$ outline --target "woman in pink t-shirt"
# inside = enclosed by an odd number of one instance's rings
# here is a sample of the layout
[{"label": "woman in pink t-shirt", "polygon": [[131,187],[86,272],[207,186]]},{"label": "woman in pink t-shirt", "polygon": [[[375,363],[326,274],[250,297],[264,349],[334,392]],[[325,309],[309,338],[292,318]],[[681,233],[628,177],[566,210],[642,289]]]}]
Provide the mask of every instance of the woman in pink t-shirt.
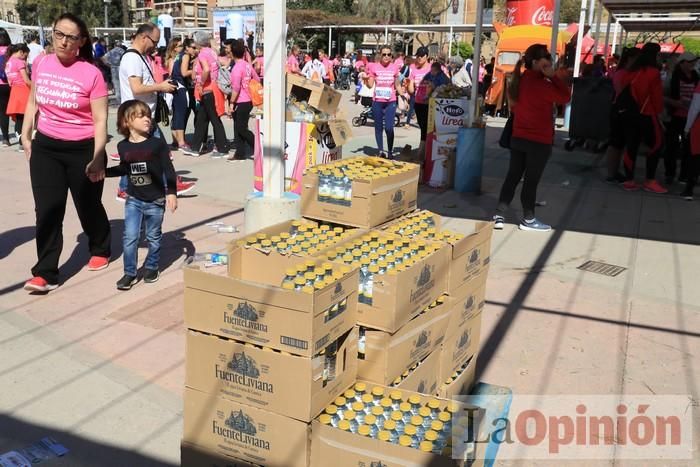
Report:
[{"label": "woman in pink t-shirt", "polygon": [[[369,88],[374,87],[374,95],[372,108],[377,146],[381,157],[393,158],[394,132],[394,125],[397,107],[397,91],[401,86],[398,78],[400,69],[393,62],[391,46],[385,45],[380,50],[380,63],[369,64],[367,68]],[[383,131],[387,137],[387,153],[383,149]]]},{"label": "woman in pink t-shirt", "polygon": [[19,133],[21,131],[25,110],[29,96],[31,87],[31,83],[28,72],[26,59],[29,53],[28,47],[25,43],[10,45],[5,54],[5,73],[11,90],[6,111],[7,115],[12,117],[15,121],[15,131]]},{"label": "woman in pink t-shirt", "polygon": [[253,108],[252,101],[250,94],[249,85],[252,79],[259,80],[259,77],[251,64],[245,60],[245,47],[240,41],[232,45],[231,50],[235,64],[231,72],[231,83],[232,87],[231,102],[233,107],[234,127],[234,143],[235,155],[229,156],[229,160],[246,159],[248,155],[252,154],[254,147],[254,136],[249,127],[250,114]]},{"label": "woman in pink t-shirt", "polygon": [[[9,131],[9,117],[7,114],[7,105],[9,101],[10,91],[10,87],[6,79],[0,78],[0,128],[2,132],[3,139],[0,145],[5,146],[10,146]],[[0,57],[5,57],[4,56],[8,48],[11,44],[11,40],[8,33],[4,28],[0,28]],[[2,58],[2,63],[0,63],[0,67],[4,70],[5,59]]]},{"label": "woman in pink t-shirt", "polygon": [[420,47],[416,52],[415,64],[411,65],[407,87],[410,94],[414,95],[414,107],[416,118],[420,128],[420,143],[421,147],[420,152],[423,150],[427,135],[428,113],[428,82],[423,82],[423,78],[430,73],[431,66],[428,62],[428,51],[427,47]]},{"label": "woman in pink t-shirt", "polygon": [[[93,63],[93,52],[86,23],[75,15],[67,13],[60,16],[54,24],[52,34],[55,53],[47,56],[33,68],[32,96],[27,105],[21,140],[30,166],[30,175],[36,214],[36,241],[38,260],[31,272],[33,277],[23,287],[32,292],[46,292],[59,286],[58,264],[62,248],[62,227],[68,192],[70,192],[84,232],[87,237],[91,256],[86,269],[93,271],[107,268],[110,256],[110,225],[101,200],[105,173],[107,132],[107,88],[102,73]],[[36,129],[33,125],[38,116]],[[32,141],[34,129],[37,133]]]}]

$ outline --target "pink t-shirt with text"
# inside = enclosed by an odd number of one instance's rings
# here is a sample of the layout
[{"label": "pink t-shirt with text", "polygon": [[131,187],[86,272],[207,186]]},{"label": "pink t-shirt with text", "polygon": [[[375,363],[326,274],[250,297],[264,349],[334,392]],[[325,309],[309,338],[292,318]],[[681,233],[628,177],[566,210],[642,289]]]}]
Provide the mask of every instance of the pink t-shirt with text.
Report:
[{"label": "pink t-shirt with text", "polygon": [[299,63],[297,59],[294,55],[289,55],[286,62],[286,71],[290,73],[300,73]]},{"label": "pink t-shirt with text", "polygon": [[[200,52],[194,66],[194,70],[197,84],[201,85],[205,89],[209,87],[212,83],[216,83],[218,76],[218,56],[214,50],[208,47],[204,47]],[[205,61],[209,67],[209,77],[206,82],[202,82],[202,68],[200,62]]]},{"label": "pink t-shirt with text", "polygon": [[8,79],[8,83],[12,86],[25,85],[25,83],[20,72],[22,69],[26,69],[27,65],[25,60],[21,60],[15,57],[10,57],[6,63],[5,72]]},{"label": "pink t-shirt with text", "polygon": [[231,84],[234,92],[239,93],[235,103],[251,102],[251,97],[249,91],[249,83],[252,78],[259,80],[258,76],[251,64],[244,60],[238,60],[231,71]]},{"label": "pink t-shirt with text", "polygon": [[263,56],[259,56],[254,59],[253,64],[258,66],[260,71],[259,76],[264,76],[264,58]]},{"label": "pink t-shirt with text", "polygon": [[400,70],[394,63],[390,63],[386,66],[384,66],[380,63],[373,63],[368,65],[368,74],[375,79],[374,96],[374,100],[378,102],[389,102],[396,101],[396,91],[395,82]]},{"label": "pink t-shirt with text", "polygon": [[427,103],[427,88],[422,82],[424,77],[429,73],[431,68],[430,64],[426,62],[422,68],[418,68],[414,63],[410,67],[409,78],[413,81],[415,89],[415,102],[421,104]]},{"label": "pink t-shirt with text", "polygon": [[77,141],[93,138],[95,134],[91,105],[91,101],[108,96],[107,87],[99,68],[80,59],[69,66],[62,65],[53,53],[33,66],[33,77],[35,88],[38,111],[38,131],[52,138],[68,141]]}]

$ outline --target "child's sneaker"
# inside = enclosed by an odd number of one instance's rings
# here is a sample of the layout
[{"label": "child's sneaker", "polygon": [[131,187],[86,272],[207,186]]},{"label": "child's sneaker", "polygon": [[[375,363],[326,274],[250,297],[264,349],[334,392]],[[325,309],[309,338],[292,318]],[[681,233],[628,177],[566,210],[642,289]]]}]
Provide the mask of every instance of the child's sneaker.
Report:
[{"label": "child's sneaker", "polygon": [[137,277],[125,274],[116,284],[118,290],[124,290],[122,291],[130,290],[137,282]]},{"label": "child's sneaker", "polygon": [[656,180],[648,180],[644,182],[643,187],[644,191],[659,194],[663,194],[668,193],[668,190],[664,187]]},{"label": "child's sneaker", "polygon": [[58,284],[51,284],[47,282],[43,277],[36,276],[24,283],[24,290],[35,292],[47,292],[56,289],[58,286]]},{"label": "child's sneaker", "polygon": [[504,228],[505,220],[503,216],[499,215],[494,215],[492,219],[494,223],[494,229],[497,230],[501,230]]},{"label": "child's sneaker", "polygon": [[177,181],[177,185],[176,192],[177,196],[179,196],[188,192],[192,190],[194,187],[196,183],[192,181],[183,181],[178,175]]},{"label": "child's sneaker", "polygon": [[635,191],[639,190],[640,186],[633,180],[626,180],[622,185],[623,189],[627,191]]},{"label": "child's sneaker", "polygon": [[154,283],[158,281],[159,277],[159,271],[157,270],[146,269],[144,275],[144,282],[147,283]]},{"label": "child's sneaker", "polygon": [[680,195],[684,200],[689,201],[693,201],[694,199],[693,191],[685,189]]}]

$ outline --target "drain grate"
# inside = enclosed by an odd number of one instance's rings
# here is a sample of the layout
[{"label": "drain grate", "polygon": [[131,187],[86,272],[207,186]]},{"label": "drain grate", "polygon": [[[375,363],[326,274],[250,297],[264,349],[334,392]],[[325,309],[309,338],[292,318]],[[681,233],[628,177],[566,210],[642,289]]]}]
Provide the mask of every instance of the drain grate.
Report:
[{"label": "drain grate", "polygon": [[587,261],[578,267],[577,269],[595,273],[611,277],[615,277],[627,269],[627,268],[606,263],[597,261]]}]

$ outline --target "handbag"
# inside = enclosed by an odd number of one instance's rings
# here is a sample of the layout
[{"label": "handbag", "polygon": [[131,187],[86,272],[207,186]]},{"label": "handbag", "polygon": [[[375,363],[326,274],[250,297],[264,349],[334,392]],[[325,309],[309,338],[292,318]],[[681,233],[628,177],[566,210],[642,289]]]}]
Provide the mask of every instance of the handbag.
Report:
[{"label": "handbag", "polygon": [[507,120],[500,137],[499,142],[499,146],[506,149],[511,149],[511,143],[513,128],[514,113],[512,112]]},{"label": "handbag", "polygon": [[[153,117],[155,123],[160,125],[169,126],[170,122],[170,111],[166,100],[162,92],[156,92],[156,104]],[[122,56],[130,52],[135,53],[139,56],[146,67],[155,84],[156,81],[150,66],[141,53],[134,49],[128,49]]]}]

